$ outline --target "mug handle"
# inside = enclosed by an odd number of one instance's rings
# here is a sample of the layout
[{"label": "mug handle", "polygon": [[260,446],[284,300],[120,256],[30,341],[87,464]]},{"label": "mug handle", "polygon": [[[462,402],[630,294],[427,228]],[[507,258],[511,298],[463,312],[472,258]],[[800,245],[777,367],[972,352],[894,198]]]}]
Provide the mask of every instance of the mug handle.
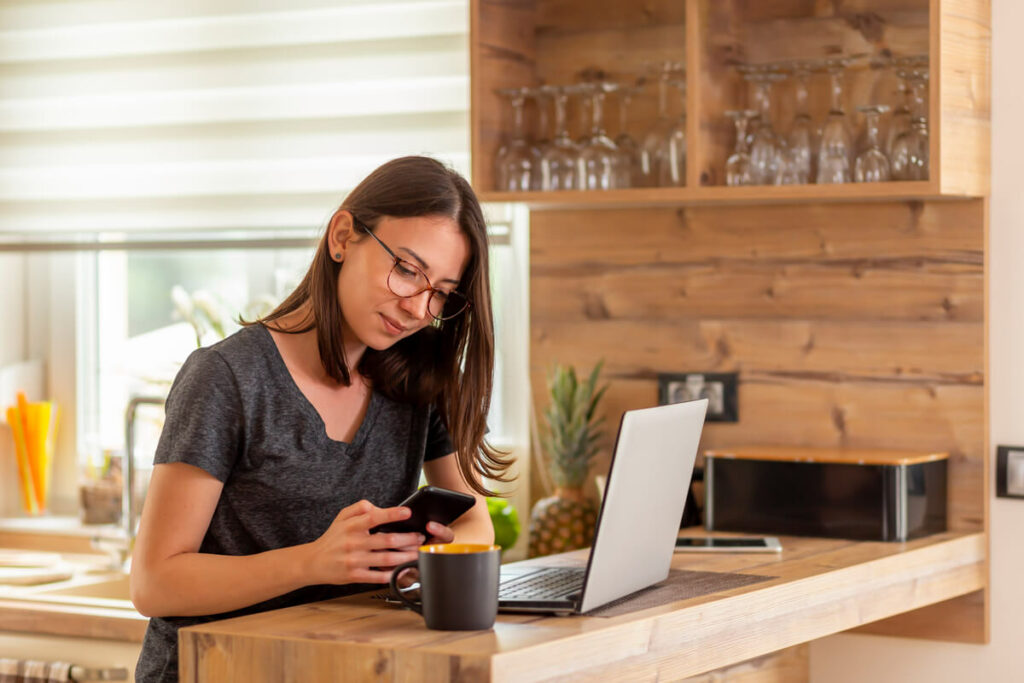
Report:
[{"label": "mug handle", "polygon": [[392,573],[389,584],[391,594],[409,608],[422,615],[422,603],[413,601],[406,597],[399,589],[397,585],[397,580],[400,574],[404,571],[411,568],[418,567],[418,560],[413,560],[396,566]]}]

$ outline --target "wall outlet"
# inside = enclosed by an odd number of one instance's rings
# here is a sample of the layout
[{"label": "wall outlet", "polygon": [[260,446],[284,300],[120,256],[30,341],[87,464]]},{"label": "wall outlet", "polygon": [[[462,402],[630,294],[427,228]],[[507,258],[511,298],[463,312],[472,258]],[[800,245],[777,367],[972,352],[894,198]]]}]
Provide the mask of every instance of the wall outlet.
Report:
[{"label": "wall outlet", "polygon": [[664,405],[702,398],[708,398],[707,422],[738,422],[738,373],[684,372],[686,373],[662,373],[658,375],[659,387],[659,404]]},{"label": "wall outlet", "polygon": [[1004,446],[998,446],[997,451],[996,476],[996,497],[1024,498],[1024,447]]}]

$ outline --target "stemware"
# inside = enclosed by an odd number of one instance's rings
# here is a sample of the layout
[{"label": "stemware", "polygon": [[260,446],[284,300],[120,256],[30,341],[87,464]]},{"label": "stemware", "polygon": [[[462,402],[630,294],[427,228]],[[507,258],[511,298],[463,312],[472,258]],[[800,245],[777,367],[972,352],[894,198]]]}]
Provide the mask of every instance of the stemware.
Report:
[{"label": "stemware", "polygon": [[534,158],[532,169],[531,184],[531,189],[536,191],[543,190],[543,179],[541,161],[544,156],[552,145],[549,114],[552,96],[550,92],[543,86],[527,89],[527,99],[534,101],[536,112],[536,134],[531,145],[531,152]]},{"label": "stemware", "polygon": [[568,132],[567,106],[569,95],[568,87],[547,85],[540,88],[550,97],[554,107],[554,134],[550,145],[542,151],[539,164],[541,176],[541,191],[552,191],[577,189],[577,169],[578,163],[576,147]]},{"label": "stemware", "polygon": [[513,128],[510,137],[500,150],[495,160],[497,183],[499,191],[517,192],[530,190],[534,160],[534,152],[530,146],[526,135],[524,121],[524,106],[528,88],[507,88],[496,90],[497,94],[508,101],[513,113]]},{"label": "stemware", "polygon": [[813,157],[814,133],[813,124],[809,109],[808,80],[811,74],[811,62],[796,61],[790,65],[791,75],[795,82],[795,112],[786,141],[788,145],[781,157],[776,184],[805,184],[810,182],[813,176]]},{"label": "stemware", "polygon": [[734,121],[736,132],[736,141],[734,151],[727,160],[725,169],[726,181],[727,186],[754,185],[747,134],[747,130],[750,122],[758,113],[753,110],[731,110],[724,112],[726,116]]},{"label": "stemware", "polygon": [[880,116],[890,109],[887,105],[858,106],[858,110],[865,115],[866,144],[868,148],[857,157],[854,169],[854,181],[859,182],[883,182],[890,179],[890,162],[880,147]]},{"label": "stemware", "polygon": [[771,90],[773,84],[782,79],[783,75],[764,66],[741,65],[738,69],[754,89],[754,105],[759,112],[752,138],[750,153],[754,184],[769,185],[774,183],[779,161],[779,139],[773,128]]},{"label": "stemware", "polygon": [[927,97],[925,91],[929,73],[925,70],[914,70],[908,75],[913,99],[911,127],[897,138],[893,145],[891,156],[891,169],[893,178],[899,180],[927,180],[929,173],[929,136],[927,122]]},{"label": "stemware", "polygon": [[669,117],[668,92],[669,85],[673,72],[681,68],[681,64],[670,62],[663,62],[660,68],[658,82],[658,112],[657,119],[642,140],[640,150],[640,184],[644,186],[658,186],[662,173],[662,167],[670,164],[668,159],[670,140],[673,124]]},{"label": "stemware", "polygon": [[825,67],[830,77],[831,95],[831,104],[822,133],[818,156],[817,182],[823,184],[846,183],[851,181],[851,168],[850,157],[852,144],[843,107],[843,92],[842,75],[849,62],[849,58],[831,58],[825,61]]},{"label": "stemware", "polygon": [[618,92],[619,114],[619,133],[613,141],[620,152],[620,169],[621,175],[618,185],[622,187],[630,187],[642,184],[639,146],[634,138],[630,135],[628,121],[629,108],[633,97],[641,91],[644,81],[641,77],[634,86],[620,86]]},{"label": "stemware", "polygon": [[910,130],[913,118],[914,99],[910,81],[915,68],[927,67],[928,61],[927,55],[917,55],[915,56],[894,58],[890,63],[899,81],[897,92],[897,106],[894,108],[886,138],[886,144],[885,151],[891,160],[895,141]]},{"label": "stemware", "polygon": [[668,82],[669,86],[677,87],[681,95],[681,106],[680,115],[668,130],[668,149],[659,168],[658,186],[685,186],[686,172],[686,79],[673,79]]},{"label": "stemware", "polygon": [[604,129],[603,118],[603,107],[606,93],[614,92],[618,86],[608,82],[596,82],[585,86],[590,100],[590,109],[592,116],[590,137],[579,151],[577,172],[579,188],[589,190],[604,190],[615,189],[621,176],[621,159],[619,151]]}]

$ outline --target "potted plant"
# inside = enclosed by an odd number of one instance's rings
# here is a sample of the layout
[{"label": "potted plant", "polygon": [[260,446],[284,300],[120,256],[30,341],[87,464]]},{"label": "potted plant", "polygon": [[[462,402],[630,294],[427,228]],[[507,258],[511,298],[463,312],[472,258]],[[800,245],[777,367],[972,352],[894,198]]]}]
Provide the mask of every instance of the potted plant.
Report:
[{"label": "potted plant", "polygon": [[605,418],[597,416],[596,409],[608,386],[596,387],[603,362],[599,362],[585,381],[579,381],[574,366],[556,365],[548,381],[550,403],[545,412],[547,427],[544,442],[550,472],[555,488],[553,495],[538,501],[531,511],[528,554],[532,557],[568,551],[590,545],[596,523],[597,509],[593,501],[584,494],[583,487],[588,475],[590,464],[604,435],[602,427]]}]

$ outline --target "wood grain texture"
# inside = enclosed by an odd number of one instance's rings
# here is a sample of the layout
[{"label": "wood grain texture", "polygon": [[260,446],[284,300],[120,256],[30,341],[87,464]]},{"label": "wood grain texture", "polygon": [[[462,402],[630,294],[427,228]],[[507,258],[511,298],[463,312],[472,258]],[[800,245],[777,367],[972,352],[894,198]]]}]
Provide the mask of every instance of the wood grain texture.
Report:
[{"label": "wood grain texture", "polygon": [[[546,211],[533,212],[531,220],[531,375],[537,409],[547,404],[544,376],[556,362],[575,364],[584,371],[604,359],[610,387],[602,410],[612,429],[593,470],[606,473],[615,425],[622,411],[658,403],[658,372],[739,372],[739,423],[708,423],[702,436],[701,449],[752,445],[932,450],[950,453],[949,528],[980,531],[986,528],[985,385],[984,200],[862,203],[855,207],[818,203],[803,204]],[[957,623],[957,628],[922,628],[930,619],[907,617],[886,628],[891,632],[974,642],[987,629],[983,610],[957,600],[934,610],[934,623]],[[544,493],[535,479],[536,497]]]},{"label": "wood grain texture", "polygon": [[470,106],[472,165],[472,177],[474,185],[481,188],[493,188],[496,181],[493,170],[495,156],[506,132],[511,126],[511,114],[507,104],[495,92],[498,88],[521,87],[535,84],[535,32],[536,0],[470,0]]},{"label": "wood grain texture", "polygon": [[924,638],[968,643],[983,644],[988,642],[985,613],[986,607],[986,591],[977,591],[966,595],[859,627],[850,632],[887,636]]},{"label": "wood grain texture", "polygon": [[[983,534],[945,534],[901,544],[859,543],[784,537],[782,557],[740,555],[708,557],[679,554],[672,559],[674,568],[754,573],[777,578],[717,594],[684,600],[612,618],[500,615],[492,630],[472,632],[428,631],[417,614],[394,609],[364,595],[307,605],[186,628],[181,631],[181,680],[185,683],[221,680],[271,681],[340,678],[406,681],[678,680],[702,674],[798,646],[810,640],[974,591],[984,584],[985,542]],[[579,552],[558,559],[576,565],[586,558]],[[794,670],[800,671],[801,651],[794,651]],[[752,677],[744,680],[768,681],[789,679]]]},{"label": "wood grain texture", "polygon": [[990,191],[991,83],[991,5],[989,0],[931,0],[932,11],[936,16],[932,53],[938,57],[931,66],[932,83],[938,83],[937,93],[931,96],[932,120],[937,122],[937,132],[932,131],[932,154],[939,159],[938,165],[942,192],[952,194],[988,195]]},{"label": "wood grain texture", "polygon": [[732,683],[806,683],[810,682],[809,657],[809,645],[800,645],[744,662],[694,677],[684,679],[685,683],[718,683],[723,680]]},{"label": "wood grain texture", "polygon": [[[679,202],[775,201],[803,197],[841,200],[851,192],[845,188],[724,188],[724,164],[734,147],[734,128],[723,112],[752,106],[749,86],[733,68],[739,62],[763,63],[844,55],[863,55],[844,74],[844,106],[851,128],[859,133],[864,122],[856,107],[868,103],[899,105],[898,78],[892,69],[872,68],[867,57],[889,54],[900,56],[926,54],[930,59],[929,121],[932,173],[921,189],[901,188],[898,181],[863,190],[867,196],[980,197],[989,192],[991,7],[989,0],[818,0],[707,0],[587,3],[580,0],[474,0],[472,7],[471,53],[474,184],[490,200],[496,200],[491,163],[510,122],[493,88],[578,81],[585,72],[628,83],[665,59],[686,64],[688,87],[686,104],[688,149],[687,191],[666,195]],[[628,130],[639,141],[657,118],[656,89],[653,82],[633,100]],[[773,86],[773,127],[784,134],[794,116],[794,84],[791,79]],[[830,107],[827,75],[819,72],[810,78],[809,114],[820,125]],[[640,188],[614,192],[593,201],[609,203],[663,202],[663,196]],[[541,206],[587,201],[572,193],[532,193],[524,199]],[[614,135],[621,130],[615,96],[606,106],[606,128]],[[575,101],[569,119],[573,136],[584,133]],[[671,117],[678,117],[684,105],[671,96]]]}]

